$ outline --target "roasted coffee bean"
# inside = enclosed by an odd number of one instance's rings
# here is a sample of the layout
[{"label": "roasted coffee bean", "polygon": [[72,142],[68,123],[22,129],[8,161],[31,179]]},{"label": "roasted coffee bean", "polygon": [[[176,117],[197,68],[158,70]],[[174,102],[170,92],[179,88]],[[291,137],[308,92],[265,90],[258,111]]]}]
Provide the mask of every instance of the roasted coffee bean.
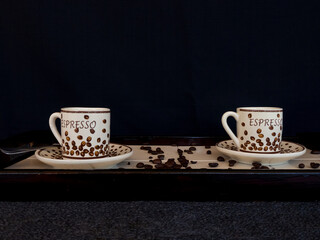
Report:
[{"label": "roasted coffee bean", "polygon": [[250,114],[249,112],[248,117],[251,118],[252,116],[251,112]]},{"label": "roasted coffee bean", "polygon": [[101,146],[97,145],[96,144],[95,149],[100,149],[100,147]]},{"label": "roasted coffee bean", "polygon": [[212,147],[208,145],[209,146],[205,146],[205,149],[210,149]]},{"label": "roasted coffee bean", "polygon": [[268,146],[265,146],[264,149],[264,151],[268,151]]},{"label": "roasted coffee bean", "polygon": [[228,161],[229,163],[230,168],[231,167],[235,165],[237,162],[236,160],[230,160]]},{"label": "roasted coffee bean", "polygon": [[99,151],[95,151],[95,156],[98,156],[99,155]]},{"label": "roasted coffee bean", "polygon": [[78,135],[77,137],[80,141],[81,140],[83,139],[82,135]]},{"label": "roasted coffee bean", "polygon": [[71,157],[72,156],[74,155],[74,151],[72,149],[70,152]]},{"label": "roasted coffee bean", "polygon": [[315,169],[318,168],[319,168],[320,164],[318,163],[311,162],[310,165],[310,167]]},{"label": "roasted coffee bean", "polygon": [[255,167],[259,167],[258,168],[262,166],[263,165],[259,162],[254,162],[251,164]]},{"label": "roasted coffee bean", "polygon": [[196,161],[192,161],[191,159],[190,163],[192,164],[196,164],[198,162]]},{"label": "roasted coffee bean", "polygon": [[176,164],[175,161],[170,159],[170,161],[168,158],[168,160],[165,164],[166,167],[171,168]]},{"label": "roasted coffee bean", "polygon": [[253,142],[255,139],[255,137],[251,136],[250,138]]},{"label": "roasted coffee bean", "polygon": [[65,131],[65,136],[68,136],[68,131]]},{"label": "roasted coffee bean", "polygon": [[95,130],[94,129],[90,129],[90,133],[93,134],[95,133]]},{"label": "roasted coffee bean", "polygon": [[152,165],[146,164],[144,166],[145,169],[152,169],[154,167]]},{"label": "roasted coffee bean", "polygon": [[260,147],[259,146],[258,151],[262,151],[262,149],[264,148]]},{"label": "roasted coffee bean", "polygon": [[78,130],[80,129],[76,128],[73,130],[77,133],[80,131]]},{"label": "roasted coffee bean", "polygon": [[180,149],[177,149],[178,155],[182,155],[183,153],[184,152]]},{"label": "roasted coffee bean", "polygon": [[66,138],[67,141],[70,141],[70,137],[68,135]]},{"label": "roasted coffee bean", "polygon": [[74,150],[77,150],[77,147],[75,145],[71,148]]},{"label": "roasted coffee bean", "polygon": [[311,154],[320,154],[320,150],[313,150],[312,149]]},{"label": "roasted coffee bean", "polygon": [[73,145],[76,145],[75,141],[74,140],[70,143]]},{"label": "roasted coffee bean", "polygon": [[220,162],[224,162],[225,161],[224,157],[220,156],[218,156],[217,160]]},{"label": "roasted coffee bean", "polygon": [[84,119],[89,119],[89,116],[88,115],[84,115]]},{"label": "roasted coffee bean", "polygon": [[243,140],[245,138],[242,136],[241,135],[240,140]]},{"label": "roasted coffee bean", "polygon": [[93,152],[89,152],[90,157],[91,156],[94,156],[94,153]]},{"label": "roasted coffee bean", "polygon": [[146,151],[151,150],[151,147],[148,147],[142,146],[139,148],[142,150],[148,150]]},{"label": "roasted coffee bean", "polygon": [[90,152],[89,151],[88,149],[84,149],[84,153],[86,154]]},{"label": "roasted coffee bean", "polygon": [[181,169],[182,165],[178,164],[175,164],[173,167],[173,169]]},{"label": "roasted coffee bean", "polygon": [[193,147],[193,146],[188,149],[191,151],[196,151],[196,147]]},{"label": "roasted coffee bean", "polygon": [[278,119],[280,116],[280,114],[277,114]]},{"label": "roasted coffee bean", "polygon": [[251,151],[253,150],[253,147],[251,147],[247,148]]},{"label": "roasted coffee bean", "polygon": [[127,161],[127,165],[130,165],[132,163],[128,162]]},{"label": "roasted coffee bean", "polygon": [[145,164],[141,162],[140,162],[136,164],[136,167],[139,168],[143,168]]},{"label": "roasted coffee bean", "polygon": [[207,150],[206,154],[207,153],[209,155],[212,153],[211,150]]},{"label": "roasted coffee bean", "polygon": [[245,123],[243,122],[240,124],[243,126],[245,126]]},{"label": "roasted coffee bean", "polygon": [[268,136],[266,139],[267,142],[270,142],[270,138]]},{"label": "roasted coffee bean", "polygon": [[77,156],[81,153],[77,150],[76,153]]},{"label": "roasted coffee bean", "polygon": [[92,139],[92,137],[90,136],[89,137],[88,135],[87,140],[89,143]]},{"label": "roasted coffee bean", "polygon": [[150,159],[149,162],[154,163],[154,161]]},{"label": "roasted coffee bean", "polygon": [[209,163],[209,165],[208,163],[209,167],[216,167],[220,165],[217,163]]},{"label": "roasted coffee bean", "polygon": [[163,155],[159,155],[157,156],[160,160],[164,160],[165,156]]},{"label": "roasted coffee bean", "polygon": [[262,146],[264,145],[263,142],[259,142],[259,146],[263,147]]},{"label": "roasted coffee bean", "polygon": [[101,138],[98,138],[97,141],[99,144],[101,140]]},{"label": "roasted coffee bean", "polygon": [[273,131],[272,136],[276,136],[276,133],[274,132]]},{"label": "roasted coffee bean", "polygon": [[85,153],[83,152],[82,151],[80,155],[83,157],[85,156]]},{"label": "roasted coffee bean", "polygon": [[64,139],[62,139],[62,143],[64,143]]},{"label": "roasted coffee bean", "polygon": [[263,131],[261,129],[257,129],[257,133],[259,134]]},{"label": "roasted coffee bean", "polygon": [[256,142],[259,143],[261,142],[261,139],[257,139]]},{"label": "roasted coffee bean", "polygon": [[297,166],[302,169],[303,168],[305,168],[305,164],[301,163]]},{"label": "roasted coffee bean", "polygon": [[185,150],[186,153],[189,154],[193,154],[193,151],[189,150]]},{"label": "roasted coffee bean", "polygon": [[110,134],[108,132],[107,137],[108,138],[110,138]]},{"label": "roasted coffee bean", "polygon": [[91,147],[90,150],[90,152],[93,152],[94,151],[94,147]]},{"label": "roasted coffee bean", "polygon": [[162,163],[161,159],[154,159],[153,162],[154,164],[158,164]]},{"label": "roasted coffee bean", "polygon": [[246,129],[244,132],[244,135],[247,135],[248,133],[248,131]]},{"label": "roasted coffee bean", "polygon": [[102,140],[104,141],[101,143],[106,144],[106,140]]},{"label": "roasted coffee bean", "polygon": [[107,121],[106,119],[103,119],[103,120],[104,125]]},{"label": "roasted coffee bean", "polygon": [[274,128],[272,125],[268,128],[271,130],[275,129]]},{"label": "roasted coffee bean", "polygon": [[101,130],[103,131],[101,132],[106,133],[106,129],[105,128]]},{"label": "roasted coffee bean", "polygon": [[82,146],[85,146],[86,144],[85,140],[84,142],[83,140],[81,143]]},{"label": "roasted coffee bean", "polygon": [[149,159],[153,159],[153,157],[151,156],[149,156]]},{"label": "roasted coffee bean", "polygon": [[258,137],[263,138],[265,136],[263,134],[259,134]]},{"label": "roasted coffee bean", "polygon": [[161,163],[162,164],[156,164],[155,167],[157,169],[164,169],[165,167],[165,165]]},{"label": "roasted coffee bean", "polygon": [[89,147],[93,146],[92,145],[89,141],[86,145]]}]

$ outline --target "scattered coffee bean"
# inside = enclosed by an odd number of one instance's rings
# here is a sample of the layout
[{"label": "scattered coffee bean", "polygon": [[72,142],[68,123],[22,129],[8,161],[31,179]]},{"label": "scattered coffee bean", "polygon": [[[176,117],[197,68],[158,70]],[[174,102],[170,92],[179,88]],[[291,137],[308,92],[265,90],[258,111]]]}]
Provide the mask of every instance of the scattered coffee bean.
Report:
[{"label": "scattered coffee bean", "polygon": [[145,169],[152,169],[154,167],[152,165],[146,164],[144,166]]},{"label": "scattered coffee bean", "polygon": [[198,162],[196,161],[192,161],[191,159],[190,163],[192,164],[196,164]]},{"label": "scattered coffee bean", "polygon": [[86,119],[89,119],[89,116],[88,115],[84,115],[85,120]]},{"label": "scattered coffee bean", "polygon": [[78,130],[80,129],[76,128],[73,130],[77,133],[80,131]]},{"label": "scattered coffee bean", "polygon": [[310,167],[315,169],[318,168],[319,168],[320,164],[318,163],[311,162],[310,165]]},{"label": "scattered coffee bean", "polygon": [[263,165],[259,162],[254,162],[251,164],[255,167],[259,168]]},{"label": "scattered coffee bean", "polygon": [[153,159],[153,156],[149,156],[149,159]]},{"label": "scattered coffee bean", "polygon": [[157,169],[164,169],[165,167],[165,165],[161,163],[162,164],[156,164],[155,167]]},{"label": "scattered coffee bean", "polygon": [[101,132],[106,133],[106,129],[105,128],[101,130],[103,131]]},{"label": "scattered coffee bean", "polygon": [[196,147],[193,147],[193,146],[188,149],[191,151],[196,151]]},{"label": "scattered coffee bean", "polygon": [[146,165],[144,163],[140,162],[138,163],[137,163],[136,167],[138,168],[142,168]]},{"label": "scattered coffee bean", "polygon": [[164,160],[165,156],[163,155],[158,155],[158,157],[160,160]]},{"label": "scattered coffee bean", "polygon": [[78,135],[77,137],[80,141],[81,140],[83,139],[82,135]]},{"label": "scattered coffee bean", "polygon": [[222,156],[218,156],[217,160],[220,162],[224,162],[225,160]]},{"label": "scattered coffee bean", "polygon": [[127,165],[130,165],[132,163],[128,162],[127,161]]},{"label": "scattered coffee bean", "polygon": [[95,133],[95,130],[94,129],[90,129],[90,133],[93,134]]},{"label": "scattered coffee bean", "polygon": [[297,166],[302,169],[303,168],[305,168],[305,164],[301,163]]},{"label": "scattered coffee bean", "polygon": [[229,163],[230,168],[231,167],[235,165],[236,162],[237,164],[237,161],[235,160],[230,160],[228,161]]},{"label": "scattered coffee bean", "polygon": [[155,164],[161,164],[162,163],[161,159],[154,159],[153,162]]},{"label": "scattered coffee bean", "polygon": [[208,163],[209,167],[216,167],[220,164],[216,163],[209,163],[209,165]]},{"label": "scattered coffee bean", "polygon": [[313,150],[312,149],[311,154],[320,154],[320,150]]},{"label": "scattered coffee bean", "polygon": [[104,125],[107,121],[106,119],[103,119],[103,120]]},{"label": "scattered coffee bean", "polygon": [[208,150],[206,153],[209,155],[212,153],[211,150]]}]

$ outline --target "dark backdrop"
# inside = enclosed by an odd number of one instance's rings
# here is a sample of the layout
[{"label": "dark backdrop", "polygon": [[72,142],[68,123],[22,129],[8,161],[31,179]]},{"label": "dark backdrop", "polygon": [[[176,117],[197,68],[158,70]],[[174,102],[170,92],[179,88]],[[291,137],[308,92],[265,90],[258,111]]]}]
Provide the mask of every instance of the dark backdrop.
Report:
[{"label": "dark backdrop", "polygon": [[111,132],[116,135],[226,135],[220,123],[221,115],[228,110],[234,110],[239,106],[278,106],[284,108],[284,135],[291,136],[301,132],[320,131],[319,99],[320,55],[319,38],[320,22],[318,1],[267,1],[209,0],[205,1],[187,0],[114,0],[110,1],[96,0],[41,0],[33,1],[12,0],[0,2],[0,72],[1,86],[0,137],[4,138],[24,131],[49,129],[48,122],[49,114],[67,106],[100,106],[112,108]]}]

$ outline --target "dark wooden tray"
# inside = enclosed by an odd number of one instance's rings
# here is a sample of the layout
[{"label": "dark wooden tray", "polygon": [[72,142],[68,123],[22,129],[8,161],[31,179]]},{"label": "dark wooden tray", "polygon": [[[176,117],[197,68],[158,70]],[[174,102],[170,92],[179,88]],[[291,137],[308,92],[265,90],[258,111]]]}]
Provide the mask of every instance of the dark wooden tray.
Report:
[{"label": "dark wooden tray", "polygon": [[[288,201],[304,201],[319,200],[320,182],[320,171],[316,170],[218,170],[209,169],[157,170],[127,170],[123,169],[101,170],[14,170],[2,169],[0,173],[1,200],[31,200],[35,201],[50,200],[74,200],[78,201],[87,200],[118,200],[122,201],[141,200],[162,200],[207,201],[217,200],[236,201],[258,200],[269,201],[281,200]],[[184,145],[212,145],[225,138],[213,137],[113,137],[111,142],[126,144],[140,144],[169,145],[173,144]],[[30,140],[49,143],[53,140],[50,133],[43,134],[38,132],[28,133],[28,137],[18,136],[0,144],[19,144]],[[310,133],[301,134],[294,138],[289,138],[289,140],[301,143],[311,149],[318,149],[318,134]],[[13,163],[28,156],[20,156],[14,160],[8,160],[6,156],[1,155],[1,161],[8,163]]]}]

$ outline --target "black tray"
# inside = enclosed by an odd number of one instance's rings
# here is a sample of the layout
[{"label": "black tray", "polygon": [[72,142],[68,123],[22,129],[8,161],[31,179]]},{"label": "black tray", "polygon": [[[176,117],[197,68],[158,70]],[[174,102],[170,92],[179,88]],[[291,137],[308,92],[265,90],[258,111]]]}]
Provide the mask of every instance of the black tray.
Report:
[{"label": "black tray", "polygon": [[[101,170],[14,170],[2,169],[0,173],[1,200],[74,200],[78,201],[87,200],[118,200],[122,201],[139,200],[169,200],[202,201],[222,200],[233,201],[261,200],[266,201],[284,200],[289,201],[300,201],[319,200],[320,180],[320,170],[220,170],[207,169],[159,170],[127,170],[123,169]],[[137,144],[145,145],[149,144],[158,145],[212,145],[225,138],[211,137],[113,137],[112,142],[132,145]],[[20,136],[15,140],[5,141],[0,144],[23,144],[29,139],[37,139],[36,143],[50,143],[54,141],[49,133],[28,133],[29,138]],[[294,138],[287,138],[286,140],[298,142],[311,149],[319,149],[316,140],[320,135],[313,133],[301,134]],[[12,163],[25,158],[30,155],[21,156],[13,161],[5,161]],[[6,159],[6,156],[1,155],[1,160]]]}]

